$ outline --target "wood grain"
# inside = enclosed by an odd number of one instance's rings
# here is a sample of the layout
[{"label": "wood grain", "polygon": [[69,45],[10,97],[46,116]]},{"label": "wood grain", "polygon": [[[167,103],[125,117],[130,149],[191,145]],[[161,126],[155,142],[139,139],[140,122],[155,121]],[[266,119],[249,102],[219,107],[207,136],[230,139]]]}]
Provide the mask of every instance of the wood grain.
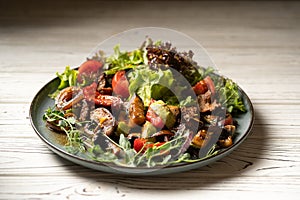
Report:
[{"label": "wood grain", "polygon": [[[300,1],[263,1],[259,2],[243,1],[125,1],[64,1],[0,1],[0,199],[154,199],[241,199],[299,199],[300,189],[300,88]],[[142,26],[157,26],[175,29],[190,36],[203,45],[222,73],[237,82],[246,92],[254,103],[255,113],[255,123],[251,135],[230,155],[208,166],[182,173],[153,177],[139,177],[109,174],[88,169],[65,160],[51,152],[35,133],[30,125],[29,114],[30,103],[40,88],[54,77],[56,71],[62,72],[66,65],[78,66],[98,43],[112,35],[128,29]]]}]

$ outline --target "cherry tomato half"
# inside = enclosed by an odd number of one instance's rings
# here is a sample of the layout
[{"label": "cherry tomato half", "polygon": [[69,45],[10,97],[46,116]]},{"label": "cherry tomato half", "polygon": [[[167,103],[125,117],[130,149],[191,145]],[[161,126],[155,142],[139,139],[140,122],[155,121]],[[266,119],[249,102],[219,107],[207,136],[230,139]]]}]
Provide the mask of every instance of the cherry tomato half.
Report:
[{"label": "cherry tomato half", "polygon": [[198,95],[203,94],[207,92],[208,88],[206,82],[203,80],[202,80],[198,82],[193,86],[193,89],[197,96]]},{"label": "cherry tomato half", "polygon": [[224,121],[224,126],[229,125],[233,125],[233,120],[232,115],[228,113],[227,115],[226,113],[226,117]]},{"label": "cherry tomato half", "polygon": [[82,83],[84,79],[84,78],[88,77],[89,78],[97,78],[92,76],[95,76],[99,70],[103,67],[103,63],[100,62],[95,60],[89,60],[83,63],[82,63],[78,70],[77,82]]},{"label": "cherry tomato half", "polygon": [[212,94],[213,96],[215,93],[215,87],[214,83],[210,77],[211,76],[208,76],[203,79],[206,84],[208,88]]},{"label": "cherry tomato half", "polygon": [[146,139],[142,138],[138,138],[134,140],[134,142],[133,146],[135,151],[138,152],[142,149],[147,141]]},{"label": "cherry tomato half", "polygon": [[118,71],[114,76],[112,80],[112,88],[114,93],[121,96],[121,97],[125,98],[129,97],[129,83],[125,75],[125,71]]},{"label": "cherry tomato half", "polygon": [[164,144],[166,142],[159,142],[153,143],[149,143],[147,139],[143,138],[138,138],[134,140],[134,149],[137,153],[138,152],[142,150],[142,152],[144,152],[149,148],[158,147]]},{"label": "cherry tomato half", "polygon": [[210,91],[214,96],[215,92],[215,87],[214,83],[210,77],[208,76],[206,77],[202,80],[196,83],[193,87],[193,89],[197,96],[198,95],[203,94],[207,92],[209,89]]}]

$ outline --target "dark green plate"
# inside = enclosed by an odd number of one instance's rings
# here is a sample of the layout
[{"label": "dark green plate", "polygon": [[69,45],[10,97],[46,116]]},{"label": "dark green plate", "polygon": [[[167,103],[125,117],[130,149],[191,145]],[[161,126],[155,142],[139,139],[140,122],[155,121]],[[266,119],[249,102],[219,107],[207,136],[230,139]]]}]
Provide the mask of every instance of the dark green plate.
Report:
[{"label": "dark green plate", "polygon": [[116,165],[98,162],[91,160],[84,154],[73,155],[67,151],[64,145],[64,136],[60,134],[52,132],[46,127],[42,117],[45,110],[54,105],[53,99],[49,98],[47,95],[55,91],[59,83],[59,79],[55,78],[44,86],[36,95],[33,100],[30,107],[30,117],[32,126],[37,134],[47,145],[52,151],[64,158],[80,165],[90,168],[106,172],[131,175],[154,175],[172,173],[180,172],[202,167],[218,160],[226,156],[239,146],[246,138],[250,133],[254,119],[254,112],[252,104],[249,98],[244,91],[240,87],[239,89],[246,107],[247,112],[236,117],[239,124],[237,131],[238,133],[234,140],[234,144],[230,147],[221,151],[216,155],[194,163],[182,163],[174,165],[170,165],[162,168],[145,168],[125,167],[121,167]]}]

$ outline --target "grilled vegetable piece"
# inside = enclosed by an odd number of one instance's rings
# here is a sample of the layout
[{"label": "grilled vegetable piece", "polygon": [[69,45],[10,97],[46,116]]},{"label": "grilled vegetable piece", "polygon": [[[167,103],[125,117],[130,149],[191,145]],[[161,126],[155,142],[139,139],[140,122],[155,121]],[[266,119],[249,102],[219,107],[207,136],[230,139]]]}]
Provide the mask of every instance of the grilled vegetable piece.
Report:
[{"label": "grilled vegetable piece", "polygon": [[200,108],[200,112],[205,112],[212,111],[221,105],[214,99],[215,100],[213,100],[211,91],[209,89],[206,93],[199,95],[198,96],[198,103]]},{"label": "grilled vegetable piece", "polygon": [[192,144],[199,148],[200,148],[206,145],[209,137],[208,138],[207,131],[203,129],[197,132],[199,133],[196,134],[192,140]]},{"label": "grilled vegetable piece", "polygon": [[90,113],[90,117],[92,121],[96,122],[97,124],[96,130],[99,129],[101,129],[103,133],[107,135],[107,136],[111,136],[114,130],[116,124],[114,116],[110,113],[110,111],[105,108],[101,107],[94,110]]},{"label": "grilled vegetable piece", "polygon": [[114,105],[116,103],[120,101],[120,99],[118,97],[114,96],[99,94],[95,97],[94,101],[95,105],[100,106],[110,107]]},{"label": "grilled vegetable piece", "polygon": [[125,121],[121,121],[120,123],[119,121],[116,131],[117,136],[118,136],[122,134],[124,134],[124,136],[128,136],[129,133],[131,128]]},{"label": "grilled vegetable piece", "polygon": [[175,117],[179,116],[180,112],[180,108],[177,106],[172,105],[168,105],[168,107],[172,113]]},{"label": "grilled vegetable piece", "polygon": [[109,95],[101,94],[97,91],[97,85],[95,82],[83,88],[83,90],[84,98],[88,101],[93,102],[95,105],[100,106],[110,107],[111,106],[117,102],[120,101],[120,97],[119,99],[118,97]]},{"label": "grilled vegetable piece", "polygon": [[130,102],[131,102],[129,107],[129,111],[130,123],[132,125],[142,125],[145,121],[144,109],[144,105],[142,101],[139,96],[135,94],[132,98]]},{"label": "grilled vegetable piece", "polygon": [[71,86],[70,87],[64,88],[64,89],[60,91],[55,100],[55,103],[58,110],[65,110],[69,109],[74,105],[80,102],[84,97],[84,96],[81,89],[79,87]]},{"label": "grilled vegetable piece", "polygon": [[233,143],[232,136],[228,136],[227,138],[219,140],[218,143],[219,146],[223,148],[225,148],[231,146]]},{"label": "grilled vegetable piece", "polygon": [[233,136],[236,130],[236,126],[232,125],[225,125],[223,129],[222,130],[222,134],[221,134],[217,144],[222,148],[226,148],[232,145],[233,143]]}]

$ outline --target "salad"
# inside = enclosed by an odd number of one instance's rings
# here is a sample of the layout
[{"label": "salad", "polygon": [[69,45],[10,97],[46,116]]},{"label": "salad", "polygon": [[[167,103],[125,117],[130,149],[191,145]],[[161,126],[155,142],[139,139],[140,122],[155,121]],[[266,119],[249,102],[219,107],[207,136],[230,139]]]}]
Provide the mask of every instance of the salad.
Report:
[{"label": "salad", "polygon": [[47,127],[58,134],[64,134],[66,138],[65,146],[70,153],[77,154],[83,153],[90,159],[104,163],[112,163],[119,166],[134,167],[153,167],[188,162],[196,162],[216,154],[221,150],[230,147],[233,143],[238,124],[234,117],[241,113],[246,112],[245,107],[237,86],[232,80],[216,74],[211,67],[201,67],[194,61],[192,52],[178,52],[169,42],[153,41],[148,38],[140,47],[131,51],[120,51],[120,45],[115,45],[113,55],[107,56],[101,51],[91,58],[87,59],[79,68],[71,69],[68,65],[63,73],[57,73],[60,82],[55,92],[48,95],[55,100],[54,105],[45,111],[43,118]]}]

